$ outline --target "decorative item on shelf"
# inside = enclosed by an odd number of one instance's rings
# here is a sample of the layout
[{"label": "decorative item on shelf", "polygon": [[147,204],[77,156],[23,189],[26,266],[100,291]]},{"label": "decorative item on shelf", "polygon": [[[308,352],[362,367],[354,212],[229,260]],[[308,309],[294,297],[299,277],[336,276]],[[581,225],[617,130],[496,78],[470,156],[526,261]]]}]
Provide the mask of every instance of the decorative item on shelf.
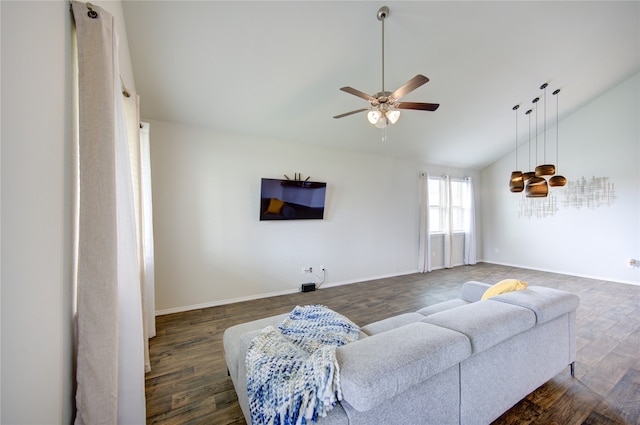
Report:
[{"label": "decorative item on shelf", "polygon": [[[285,173],[284,176],[286,179],[287,180],[298,181],[302,181],[301,174],[302,173],[297,172],[295,173],[294,174],[294,178],[293,180],[289,178]],[[311,176],[309,176],[304,180],[305,182],[309,180]]]},{"label": "decorative item on shelf", "polygon": [[[548,86],[547,82],[541,85],[540,89],[543,90],[543,124],[544,128],[543,135],[543,161],[547,162],[546,161],[546,97],[546,89]],[[555,174],[555,165],[551,164],[545,164],[536,166],[535,173],[537,177],[542,177],[551,176]]]},{"label": "decorative item on shelf", "polygon": [[[556,163],[558,166],[556,169],[556,173],[559,166],[559,95],[560,89],[558,89],[553,92],[554,97],[556,95]],[[549,179],[549,186],[554,187],[561,187],[566,185],[567,180],[564,176],[556,174]]]},{"label": "decorative item on shelf", "polygon": [[[545,179],[536,175],[535,175],[526,182],[525,191],[526,197],[531,198],[546,197],[548,194],[548,185]],[[536,114],[536,162],[537,164],[538,142],[538,117],[537,104],[540,99],[537,97],[531,102],[535,104]]]},{"label": "decorative item on shelf", "polygon": [[[515,193],[524,191],[524,184],[523,175],[522,171],[513,171],[511,174],[510,183],[510,191]],[[515,130],[516,138],[515,136],[516,150],[515,154],[516,158],[516,164],[515,169],[517,170],[518,166],[518,126],[517,111],[520,105],[516,105],[511,109],[515,111],[516,120],[515,118]]]},{"label": "decorative item on shelf", "polygon": [[293,179],[289,179],[288,175],[284,174],[283,175],[286,179],[286,181],[282,181],[283,186],[284,185],[293,186],[293,185],[301,187],[312,187],[312,182],[309,182],[311,176],[308,176],[306,179],[302,180],[301,175],[301,173],[297,172],[296,172]]}]

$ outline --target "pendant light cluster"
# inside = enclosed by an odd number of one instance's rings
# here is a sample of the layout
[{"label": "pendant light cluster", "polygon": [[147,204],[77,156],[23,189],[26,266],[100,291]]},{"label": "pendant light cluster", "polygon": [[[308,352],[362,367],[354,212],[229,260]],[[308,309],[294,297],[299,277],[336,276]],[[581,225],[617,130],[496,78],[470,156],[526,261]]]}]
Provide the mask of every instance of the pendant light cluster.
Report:
[{"label": "pendant light cluster", "polygon": [[[546,163],[546,89],[549,85],[545,82],[540,88],[544,92],[543,145],[543,164],[535,166],[535,171],[524,172],[520,171],[512,171],[509,185],[510,191],[516,193],[524,191],[527,198],[548,197],[549,186],[554,187],[564,186],[567,181],[565,177],[556,174],[556,166],[553,164]],[[538,163],[538,103],[541,98],[537,97],[532,100],[536,111],[535,136],[536,148],[535,162]],[[558,159],[558,145],[559,141],[558,124],[559,119],[558,108],[559,104],[558,97],[559,89],[552,93],[557,98],[556,111],[556,162]],[[512,108],[515,112],[516,148],[516,170],[518,167],[518,110],[521,105],[517,105]],[[529,117],[529,152],[530,154],[531,136],[531,113],[534,109],[528,109],[525,114]],[[529,163],[532,157],[529,154]]]}]

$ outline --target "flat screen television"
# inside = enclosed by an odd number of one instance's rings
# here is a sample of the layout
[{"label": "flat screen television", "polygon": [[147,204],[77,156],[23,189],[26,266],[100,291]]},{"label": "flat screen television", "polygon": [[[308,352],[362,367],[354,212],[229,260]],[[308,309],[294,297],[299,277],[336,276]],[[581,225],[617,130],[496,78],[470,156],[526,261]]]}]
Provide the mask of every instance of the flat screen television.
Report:
[{"label": "flat screen television", "polygon": [[326,189],[326,183],[320,182],[289,180],[262,178],[261,185],[260,220],[293,220],[316,219],[323,219],[324,213]]}]

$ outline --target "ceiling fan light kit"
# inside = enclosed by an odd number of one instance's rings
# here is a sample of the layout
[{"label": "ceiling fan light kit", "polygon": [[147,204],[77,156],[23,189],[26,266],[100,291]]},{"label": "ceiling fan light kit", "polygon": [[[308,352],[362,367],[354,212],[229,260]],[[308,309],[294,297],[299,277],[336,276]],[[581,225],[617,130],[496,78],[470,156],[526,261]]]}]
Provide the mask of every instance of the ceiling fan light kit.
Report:
[{"label": "ceiling fan light kit", "polygon": [[358,113],[367,111],[367,118],[370,123],[378,128],[384,129],[389,125],[395,124],[399,120],[402,109],[406,109],[429,111],[434,111],[439,108],[439,104],[414,102],[398,102],[401,98],[429,81],[428,77],[418,74],[402,86],[393,92],[385,91],[384,80],[385,80],[384,67],[384,21],[390,14],[388,6],[383,6],[378,9],[377,18],[381,22],[382,30],[382,89],[380,92],[370,95],[348,86],[340,88],[340,90],[369,101],[370,106],[334,116],[335,119],[341,118]]},{"label": "ceiling fan light kit", "polygon": [[[524,188],[526,198],[548,197],[549,187],[561,187],[567,184],[567,179],[563,176],[556,174],[558,168],[553,164],[542,164],[536,166],[534,171],[525,172],[515,171],[511,173],[509,187],[511,192],[522,192]],[[544,91],[544,117],[543,121],[544,129],[544,160],[546,160],[546,89],[549,85],[545,83],[539,87]],[[558,130],[559,119],[558,112],[558,102],[557,100],[556,111],[556,161],[558,158],[559,143]],[[536,107],[536,163],[538,150],[537,143],[537,131],[538,127],[537,118],[537,102],[541,99],[537,96],[532,102]],[[518,140],[517,113],[518,105],[517,105],[512,108],[516,113],[516,169],[517,165]],[[526,113],[529,117],[529,146],[531,143],[531,119],[530,114],[533,109],[529,109]],[[561,89],[557,89],[553,93],[556,97]]]},{"label": "ceiling fan light kit", "polygon": [[379,128],[383,128],[390,124],[395,124],[398,120],[400,116],[400,110],[390,109],[381,108],[379,109],[372,109],[368,111],[367,117],[369,122]]}]

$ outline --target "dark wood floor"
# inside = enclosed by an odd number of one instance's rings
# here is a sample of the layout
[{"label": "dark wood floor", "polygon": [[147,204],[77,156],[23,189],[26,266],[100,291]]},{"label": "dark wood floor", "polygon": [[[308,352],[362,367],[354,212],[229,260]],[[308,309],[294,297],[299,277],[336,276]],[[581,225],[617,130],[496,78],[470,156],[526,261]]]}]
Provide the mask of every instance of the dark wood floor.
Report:
[{"label": "dark wood floor", "polygon": [[535,391],[494,422],[494,424],[583,425],[618,424],[640,424],[640,286],[630,285],[516,268],[481,263],[474,266],[464,266],[422,274],[416,274],[322,289],[315,292],[286,295],[157,317],[157,336],[151,340],[150,350],[152,369],[146,379],[147,424],[245,424],[223,357],[222,336],[225,329],[235,324],[290,311],[296,305],[323,304],[343,314],[361,326],[368,323],[456,297],[463,282],[473,280],[494,283],[505,278],[518,278],[531,284],[567,290],[580,296],[581,304],[577,313],[578,332],[577,339],[578,348],[575,379],[570,376],[568,369]]}]

